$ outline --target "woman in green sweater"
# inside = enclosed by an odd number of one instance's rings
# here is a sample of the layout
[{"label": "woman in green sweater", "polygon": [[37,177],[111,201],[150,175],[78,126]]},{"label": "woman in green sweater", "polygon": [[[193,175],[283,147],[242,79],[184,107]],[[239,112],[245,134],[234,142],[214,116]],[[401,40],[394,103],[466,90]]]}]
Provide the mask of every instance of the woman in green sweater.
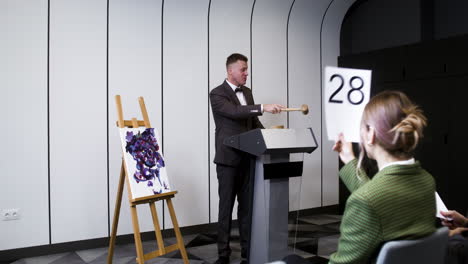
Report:
[{"label": "woman in green sweater", "polygon": [[[435,223],[436,208],[435,199],[435,185],[433,177],[413,158],[413,152],[423,134],[423,129],[426,125],[426,119],[420,110],[403,93],[395,91],[385,91],[374,96],[365,107],[361,122],[361,151],[359,159],[355,158],[351,143],[347,142],[341,133],[333,148],[339,155],[345,165],[338,174],[352,194],[348,198],[340,229],[340,238],[337,252],[331,255],[330,263],[368,263],[376,257],[381,246],[384,242],[392,240],[413,239],[429,235],[436,230]],[[377,161],[379,171],[371,180],[360,167],[364,155]]]}]

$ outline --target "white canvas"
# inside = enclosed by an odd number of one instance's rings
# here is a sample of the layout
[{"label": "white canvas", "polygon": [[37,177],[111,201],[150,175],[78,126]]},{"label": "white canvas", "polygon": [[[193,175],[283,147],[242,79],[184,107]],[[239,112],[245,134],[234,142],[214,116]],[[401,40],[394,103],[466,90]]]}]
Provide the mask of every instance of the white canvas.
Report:
[{"label": "white canvas", "polygon": [[155,128],[120,128],[120,136],[124,155],[124,159],[127,171],[127,175],[130,185],[132,197],[133,199],[150,196],[171,191],[167,175],[164,159],[160,151],[160,143],[158,134]]},{"label": "white canvas", "polygon": [[346,140],[350,142],[360,142],[360,123],[363,111],[365,106],[370,99],[371,70],[366,70],[342,68],[326,66],[325,70],[324,83],[324,98],[326,125],[328,139],[332,141],[336,140],[339,133],[343,133]]}]

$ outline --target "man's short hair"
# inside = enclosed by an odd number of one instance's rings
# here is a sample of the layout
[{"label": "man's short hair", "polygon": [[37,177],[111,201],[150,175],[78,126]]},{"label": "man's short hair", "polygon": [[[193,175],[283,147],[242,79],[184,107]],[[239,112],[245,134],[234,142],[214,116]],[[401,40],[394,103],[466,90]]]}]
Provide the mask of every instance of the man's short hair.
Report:
[{"label": "man's short hair", "polygon": [[245,56],[241,54],[237,53],[233,53],[227,57],[226,64],[226,68],[231,64],[232,64],[240,60],[241,61],[247,62],[248,60],[249,59]]}]

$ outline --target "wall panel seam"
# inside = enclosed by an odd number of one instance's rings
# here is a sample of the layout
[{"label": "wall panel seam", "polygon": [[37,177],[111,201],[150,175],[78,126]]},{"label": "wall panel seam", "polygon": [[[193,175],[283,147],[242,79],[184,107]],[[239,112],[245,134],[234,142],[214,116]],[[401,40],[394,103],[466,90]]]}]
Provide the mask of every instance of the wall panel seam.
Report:
[{"label": "wall panel seam", "polygon": [[208,123],[208,178],[208,223],[211,223],[211,185],[210,181],[211,175],[210,164],[211,166],[210,159],[211,161],[210,136],[210,128],[211,130],[210,121],[210,103],[209,99],[210,85],[210,20],[211,4],[211,0],[209,0],[208,8],[207,21],[207,76],[207,88],[208,86],[207,101]]},{"label": "wall panel seam", "polygon": [[323,24],[328,11],[334,0],[331,0],[324,13],[322,19],[320,29],[320,83],[320,112],[321,124],[320,122],[321,128],[320,146],[321,164],[321,197],[321,205],[323,208],[323,59],[322,52],[323,54],[322,46],[322,42]]},{"label": "wall panel seam", "polygon": [[109,123],[110,119],[109,114],[109,19],[110,13],[109,15],[110,0],[107,0],[107,8],[106,13],[107,11],[106,40],[106,133],[107,139],[106,152],[106,159],[107,165],[106,163],[107,175],[107,201],[108,223],[108,236],[110,237],[111,220],[110,213],[110,177],[109,173],[110,169],[109,166],[110,162],[109,145]]},{"label": "wall panel seam", "polygon": [[[291,13],[296,0],[293,0],[293,1],[289,10],[286,27],[286,84],[287,98],[286,103],[287,101],[287,106],[288,108],[290,104],[289,99],[289,25]],[[287,114],[287,128],[290,128],[290,122],[289,124],[290,118],[289,111]]]},{"label": "wall panel seam", "polygon": [[253,92],[253,60],[252,43],[253,38],[252,36],[253,32],[252,28],[253,22],[253,15],[255,7],[256,1],[257,0],[254,0],[253,4],[252,5],[251,15],[250,22],[250,60],[250,81],[251,83],[250,88]]},{"label": "wall panel seam", "polygon": [[48,179],[48,212],[49,222],[49,244],[52,244],[51,221],[51,194],[50,190],[51,185],[50,170],[50,77],[50,21],[50,0],[48,0],[47,29],[47,153],[47,157]]},{"label": "wall panel seam", "polygon": [[[163,50],[164,52],[164,45],[163,47],[164,41],[164,0],[162,0],[161,15],[161,144],[163,157],[164,155],[164,149],[165,151],[164,144],[164,98],[163,100],[164,92],[164,84],[163,80],[164,66],[164,55]],[[162,215],[163,231],[165,228],[165,201],[162,201]]]}]

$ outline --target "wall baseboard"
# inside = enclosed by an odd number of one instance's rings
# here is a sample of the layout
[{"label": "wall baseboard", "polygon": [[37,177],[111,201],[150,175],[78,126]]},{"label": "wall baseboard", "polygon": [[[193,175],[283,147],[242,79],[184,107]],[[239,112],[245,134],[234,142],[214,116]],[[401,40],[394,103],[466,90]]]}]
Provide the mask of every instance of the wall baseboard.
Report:
[{"label": "wall baseboard", "polygon": [[[22,248],[0,251],[0,264],[4,264],[13,262],[19,259],[47,255],[83,250],[102,247],[107,247],[109,244],[109,237],[61,243],[30,247]],[[289,217],[304,216],[327,213],[330,214],[338,214],[338,205],[321,207],[289,212]],[[188,235],[204,233],[216,232],[217,222],[213,223],[198,225],[184,227],[180,228],[183,235]],[[121,235],[117,236],[116,243],[118,245],[133,243],[134,239],[133,233],[131,234]],[[154,231],[149,231],[147,232],[142,232],[141,235],[142,241],[156,240]],[[174,229],[161,230],[163,237],[175,237]],[[233,220],[233,226],[237,227],[237,220]]]}]

